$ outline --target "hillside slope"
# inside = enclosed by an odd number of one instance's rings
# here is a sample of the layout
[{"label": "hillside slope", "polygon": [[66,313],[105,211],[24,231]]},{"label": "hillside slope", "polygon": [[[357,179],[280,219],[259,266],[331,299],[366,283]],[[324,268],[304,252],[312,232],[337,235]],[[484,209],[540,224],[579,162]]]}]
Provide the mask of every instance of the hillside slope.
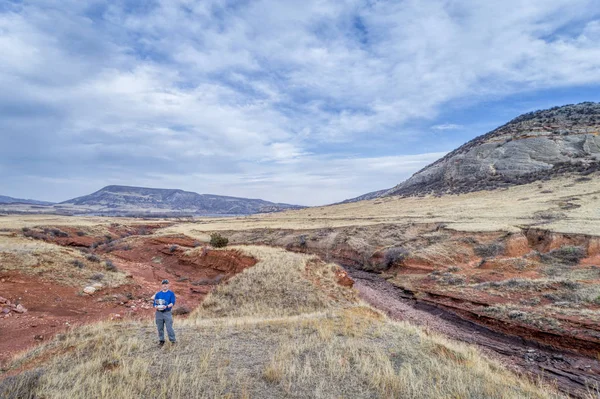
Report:
[{"label": "hillside slope", "polygon": [[49,205],[53,204],[51,202],[41,201],[29,199],[23,199],[0,195],[0,204],[22,204],[43,205]]},{"label": "hillside slope", "polygon": [[577,172],[585,175],[600,170],[600,103],[585,102],[580,104],[563,106],[525,114],[486,134],[473,139],[415,174],[411,178],[389,190],[380,196],[461,193],[517,185],[550,178],[570,172]]},{"label": "hillside slope", "polygon": [[66,201],[60,205],[101,207],[103,212],[110,210],[115,212],[122,211],[133,211],[163,210],[169,212],[174,211],[198,214],[248,214],[274,212],[290,209],[299,209],[301,206],[269,202],[259,199],[252,199],[196,193],[175,189],[161,189],[112,185],[91,194]]}]

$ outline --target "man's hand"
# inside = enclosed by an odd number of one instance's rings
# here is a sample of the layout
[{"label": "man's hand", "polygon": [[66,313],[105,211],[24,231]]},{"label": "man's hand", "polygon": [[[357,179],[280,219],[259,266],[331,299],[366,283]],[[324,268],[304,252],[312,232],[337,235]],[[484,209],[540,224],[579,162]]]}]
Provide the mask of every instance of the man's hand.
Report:
[{"label": "man's hand", "polygon": [[170,308],[174,307],[173,306],[173,304],[171,303],[167,306]]}]

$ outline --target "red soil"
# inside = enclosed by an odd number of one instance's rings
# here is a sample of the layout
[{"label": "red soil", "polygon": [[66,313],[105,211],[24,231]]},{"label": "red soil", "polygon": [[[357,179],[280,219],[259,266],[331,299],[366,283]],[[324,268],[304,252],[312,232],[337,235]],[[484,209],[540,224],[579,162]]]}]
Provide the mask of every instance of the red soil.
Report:
[{"label": "red soil", "polygon": [[[104,258],[110,258],[118,269],[128,274],[129,283],[116,288],[104,288],[90,296],[80,293],[85,283],[80,287],[70,287],[43,280],[39,277],[13,272],[4,272],[0,277],[0,291],[3,297],[14,303],[20,303],[29,310],[23,314],[11,313],[3,318],[0,314],[0,363],[6,363],[13,355],[74,326],[107,319],[136,318],[151,319],[154,313],[151,296],[159,290],[162,279],[169,279],[177,298],[175,309],[193,310],[216,285],[256,263],[255,259],[243,255],[237,251],[204,249],[191,256],[185,255],[181,246],[193,244],[194,240],[182,236],[154,238],[150,236],[144,236],[131,242],[132,250],[116,250],[110,253],[102,253],[99,247],[98,255]],[[65,245],[78,245],[98,237],[71,235],[71,229],[61,227],[62,231],[69,232],[70,237],[54,237],[53,241]],[[172,250],[172,244],[178,246]]]}]

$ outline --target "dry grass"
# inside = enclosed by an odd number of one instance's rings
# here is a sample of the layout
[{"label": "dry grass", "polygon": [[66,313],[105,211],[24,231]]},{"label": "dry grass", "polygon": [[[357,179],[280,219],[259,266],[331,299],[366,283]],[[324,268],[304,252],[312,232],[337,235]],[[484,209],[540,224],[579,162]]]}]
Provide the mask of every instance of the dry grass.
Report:
[{"label": "dry grass", "polygon": [[[253,316],[272,317],[287,316],[324,310],[336,304],[338,305],[356,301],[356,297],[334,283],[333,271],[337,266],[324,264],[314,257],[293,253],[270,247],[246,246],[228,247],[240,250],[245,254],[260,260],[256,265],[243,271],[240,276],[233,279],[227,284],[218,286],[216,290],[208,296],[192,317],[228,317]],[[318,280],[320,287],[314,286]],[[314,263],[315,267],[308,267]]]},{"label": "dry grass", "polygon": [[49,280],[71,286],[80,286],[91,281],[93,276],[101,272],[104,276],[102,280],[103,284],[114,287],[126,283],[125,274],[120,272],[107,272],[102,262],[96,262],[88,260],[87,255],[78,250],[19,236],[7,235],[0,235],[0,271],[17,271],[24,274],[33,275],[45,280]]},{"label": "dry grass", "polygon": [[[348,300],[353,295],[330,295],[343,289],[331,285],[331,265],[316,263],[309,257],[264,247],[244,247],[243,251],[258,257],[260,261],[255,267],[236,276],[210,297],[212,305],[198,311],[187,321],[176,320],[178,346],[157,348],[154,328],[151,323],[102,323],[80,328],[17,357],[11,366],[24,370],[35,366],[35,370],[0,382],[0,397],[91,398],[307,398],[391,398],[557,398],[562,396],[552,390],[512,374],[496,363],[486,359],[472,347],[451,342],[404,323],[396,323],[365,305]],[[310,281],[319,275],[324,278],[316,284]]]},{"label": "dry grass", "polygon": [[121,224],[132,226],[135,225],[156,224],[164,223],[169,225],[173,222],[159,219],[153,219],[150,221],[139,218],[123,218],[88,216],[70,216],[48,215],[0,215],[0,230],[11,229],[16,230],[25,227],[30,228],[38,226],[54,226],[52,227],[67,226],[89,228],[105,227],[115,223],[115,219]]}]

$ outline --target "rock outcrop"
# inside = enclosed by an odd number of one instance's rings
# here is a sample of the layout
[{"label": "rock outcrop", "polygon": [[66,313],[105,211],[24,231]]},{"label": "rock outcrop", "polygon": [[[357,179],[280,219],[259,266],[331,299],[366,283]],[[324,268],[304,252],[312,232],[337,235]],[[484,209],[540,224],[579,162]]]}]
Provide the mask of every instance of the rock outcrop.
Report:
[{"label": "rock outcrop", "polygon": [[574,172],[584,175],[600,170],[600,103],[585,102],[580,104],[557,107],[546,110],[527,113],[488,133],[472,140],[420,171],[404,182],[379,196],[460,193],[490,189],[528,183],[549,178],[570,172]]}]

